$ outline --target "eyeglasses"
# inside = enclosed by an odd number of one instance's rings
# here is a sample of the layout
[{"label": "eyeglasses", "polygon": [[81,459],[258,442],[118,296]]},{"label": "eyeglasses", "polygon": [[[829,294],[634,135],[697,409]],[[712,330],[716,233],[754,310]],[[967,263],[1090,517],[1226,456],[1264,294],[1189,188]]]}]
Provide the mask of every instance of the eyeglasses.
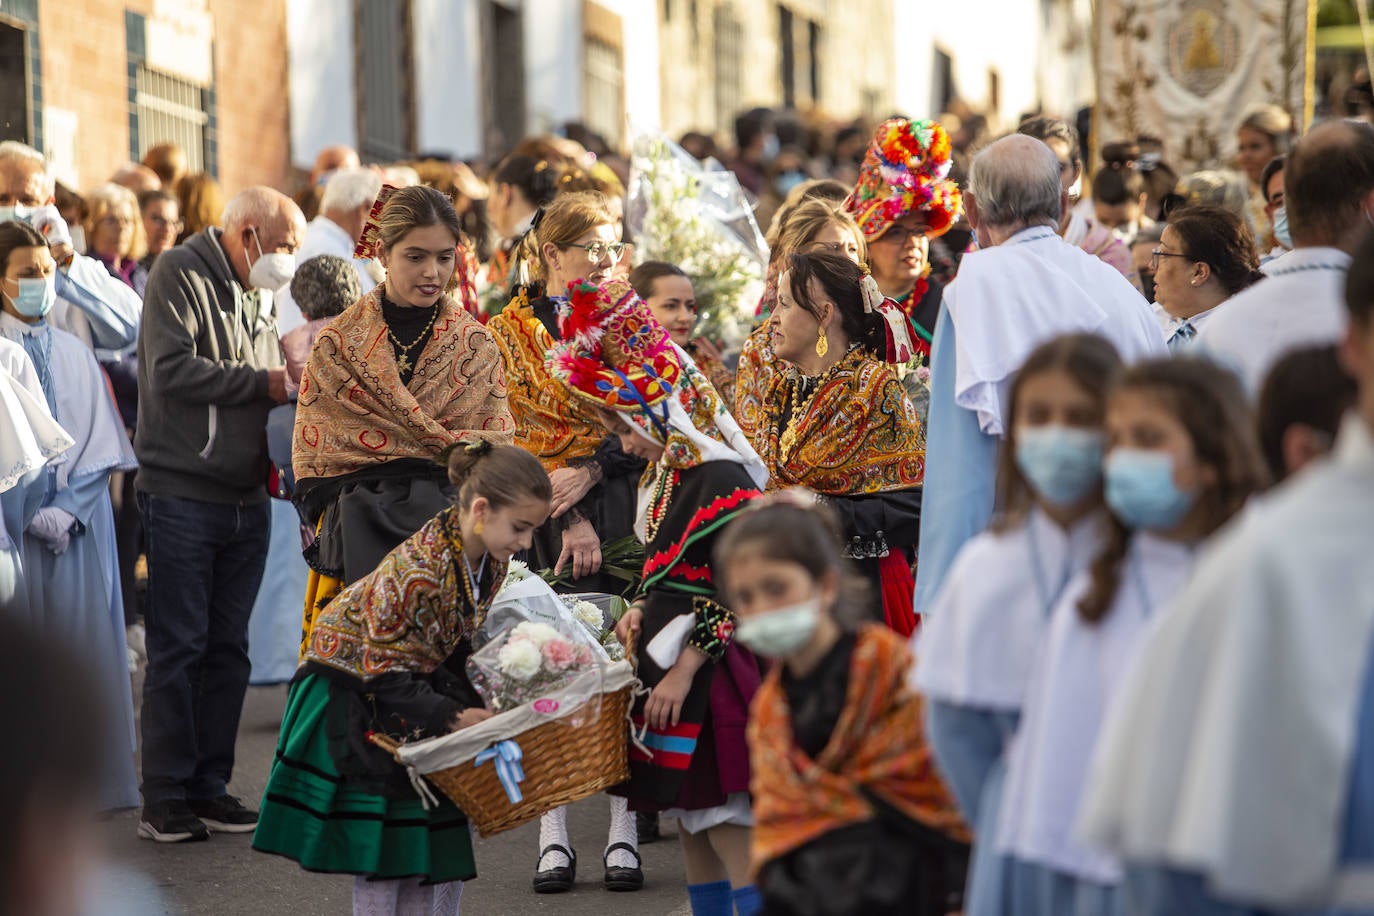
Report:
[{"label": "eyeglasses", "polygon": [[1150,268],[1151,272],[1158,272],[1159,258],[1164,257],[1177,257],[1187,259],[1188,255],[1181,253],[1169,252],[1156,248],[1151,251]]},{"label": "eyeglasses", "polygon": [[904,245],[913,238],[918,239],[924,236],[927,231],[925,227],[910,228],[893,224],[874,241],[889,242]]},{"label": "eyeglasses", "polygon": [[112,227],[132,226],[135,221],[132,217],[126,215],[108,214],[97,220],[97,225],[101,226]]},{"label": "eyeglasses", "polygon": [[159,216],[153,216],[148,219],[151,224],[160,229],[165,229],[171,227],[179,230],[183,224],[180,219],[170,220],[165,217]]},{"label": "eyeglasses", "polygon": [[627,245],[622,242],[614,242],[608,243],[599,241],[595,241],[584,245],[570,244],[561,247],[568,248],[575,248],[583,250],[591,262],[598,262],[608,255],[613,263],[618,262],[625,252]]}]

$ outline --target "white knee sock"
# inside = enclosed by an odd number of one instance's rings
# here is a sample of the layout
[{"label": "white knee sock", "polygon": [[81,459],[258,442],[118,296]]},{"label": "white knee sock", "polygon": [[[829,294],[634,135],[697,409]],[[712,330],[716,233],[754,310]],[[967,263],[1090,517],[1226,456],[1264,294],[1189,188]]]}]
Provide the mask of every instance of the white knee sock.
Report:
[{"label": "white knee sock", "polygon": [[398,896],[403,882],[396,880],[371,881],[364,877],[355,877],[353,892],[353,916],[393,916],[397,912]]},{"label": "white knee sock", "polygon": [[459,916],[463,882],[459,881],[455,881],[433,886],[433,895],[432,916]]},{"label": "white knee sock", "polygon": [[397,916],[458,916],[463,882],[457,881],[423,886],[418,879],[411,879],[401,883],[395,912]]},{"label": "white knee sock", "polygon": [[[566,808],[559,807],[543,815],[540,820],[540,837],[539,842],[541,852],[551,845],[559,845],[567,849],[571,849],[566,827]],[[541,857],[536,870],[541,871],[572,865],[570,858],[558,851],[551,851]]]},{"label": "white knee sock", "polygon": [[[617,843],[626,843],[637,850],[638,846],[635,814],[629,811],[627,799],[617,796],[608,796],[610,801],[610,826],[607,847]],[[607,862],[607,866],[632,868],[639,865],[636,857],[623,849],[617,849],[610,853]]]}]

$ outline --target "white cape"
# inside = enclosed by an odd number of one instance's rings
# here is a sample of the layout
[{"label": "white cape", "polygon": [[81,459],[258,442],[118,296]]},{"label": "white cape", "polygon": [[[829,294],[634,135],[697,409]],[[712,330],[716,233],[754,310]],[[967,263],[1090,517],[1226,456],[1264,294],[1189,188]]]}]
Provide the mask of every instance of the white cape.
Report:
[{"label": "white cape", "polygon": [[1218,897],[1267,907],[1374,906],[1374,885],[1364,871],[1342,876],[1337,866],[1361,689],[1374,629],[1374,436],[1362,419],[1347,419],[1333,459],[1284,486],[1218,536],[1199,561],[1195,576],[1156,625],[1107,719],[1087,787],[1079,829],[1082,835],[1132,861],[1200,872]]}]

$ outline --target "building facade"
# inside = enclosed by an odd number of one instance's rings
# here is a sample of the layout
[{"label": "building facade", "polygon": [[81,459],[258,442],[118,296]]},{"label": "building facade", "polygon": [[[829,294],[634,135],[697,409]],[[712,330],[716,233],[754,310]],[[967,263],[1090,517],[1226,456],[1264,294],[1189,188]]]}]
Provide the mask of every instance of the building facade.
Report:
[{"label": "building facade", "polygon": [[281,89],[287,79],[285,0],[258,0],[250,5],[229,0],[0,0],[0,57],[5,89],[0,94],[0,139],[20,139],[44,151],[58,179],[83,190],[104,181],[127,160],[139,160],[151,145],[175,141],[186,148],[192,171],[209,171],[231,193],[252,184],[284,185],[289,174],[288,107]]}]

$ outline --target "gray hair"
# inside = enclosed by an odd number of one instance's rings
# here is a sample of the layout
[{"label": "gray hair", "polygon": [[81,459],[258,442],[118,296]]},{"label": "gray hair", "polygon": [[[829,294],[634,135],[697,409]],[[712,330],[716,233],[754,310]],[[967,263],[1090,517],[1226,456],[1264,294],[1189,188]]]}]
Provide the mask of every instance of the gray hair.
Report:
[{"label": "gray hair", "polygon": [[255,186],[242,191],[228,202],[224,209],[222,219],[223,228],[226,233],[232,234],[248,226],[279,226],[282,220],[292,221],[299,218],[303,223],[303,218],[297,205],[287,197],[274,189],[263,186]]},{"label": "gray hair", "polygon": [[339,314],[363,296],[357,271],[351,261],[332,255],[319,255],[305,261],[299,265],[290,284],[291,295],[308,321],[332,317]]},{"label": "gray hair", "polygon": [[975,156],[969,174],[969,191],[974,200],[980,222],[993,226],[1056,224],[1060,221],[1062,191],[1059,160],[1046,144],[1031,137],[1017,134],[1005,137],[991,144]]},{"label": "gray hair", "polygon": [[47,161],[43,154],[36,149],[22,142],[13,140],[0,141],[0,163],[13,163],[36,168],[43,173],[45,183],[50,193],[53,187],[54,177],[49,173]]},{"label": "gray hair", "polygon": [[382,179],[374,170],[362,168],[338,170],[327,181],[320,205],[320,213],[355,211],[363,205],[371,205],[376,199],[381,189]]}]

